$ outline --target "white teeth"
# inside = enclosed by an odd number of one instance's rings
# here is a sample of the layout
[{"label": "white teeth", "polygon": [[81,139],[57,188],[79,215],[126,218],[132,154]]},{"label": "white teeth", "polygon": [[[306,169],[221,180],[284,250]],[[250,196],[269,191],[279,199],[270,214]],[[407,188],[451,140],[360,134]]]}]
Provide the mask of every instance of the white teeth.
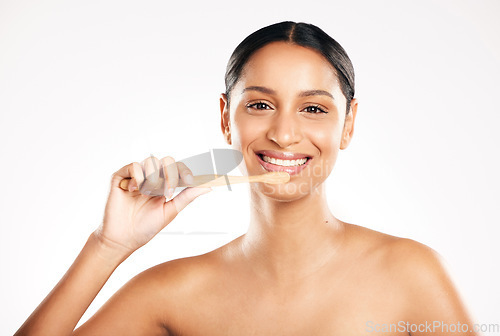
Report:
[{"label": "white teeth", "polygon": [[294,160],[284,160],[272,158],[264,155],[262,155],[263,159],[263,161],[271,163],[276,165],[285,166],[299,166],[303,164],[307,161],[307,158],[300,159]]}]

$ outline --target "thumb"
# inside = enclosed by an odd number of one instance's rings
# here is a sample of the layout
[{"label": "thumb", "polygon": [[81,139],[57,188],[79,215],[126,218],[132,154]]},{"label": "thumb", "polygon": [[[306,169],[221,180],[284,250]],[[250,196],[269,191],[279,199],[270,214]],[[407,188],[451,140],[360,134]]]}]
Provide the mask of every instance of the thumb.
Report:
[{"label": "thumb", "polygon": [[206,188],[202,187],[187,187],[175,197],[164,204],[164,211],[167,217],[168,223],[175,218],[179,212],[183,210],[186,206],[199,196],[207,193],[213,190],[209,187]]}]

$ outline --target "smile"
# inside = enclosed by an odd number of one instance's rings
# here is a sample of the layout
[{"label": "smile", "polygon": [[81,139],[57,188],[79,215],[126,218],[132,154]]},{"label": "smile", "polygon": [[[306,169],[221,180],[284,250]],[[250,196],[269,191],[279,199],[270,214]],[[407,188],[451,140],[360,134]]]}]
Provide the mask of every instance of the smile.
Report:
[{"label": "smile", "polygon": [[270,172],[277,171],[284,171],[291,175],[297,174],[301,171],[308,165],[312,158],[302,154],[287,153],[264,151],[255,153],[259,162],[264,169]]},{"label": "smile", "polygon": [[262,155],[262,160],[266,162],[281,166],[301,166],[299,165],[305,164],[308,159],[307,158],[294,160],[284,160],[272,158],[265,155]]}]

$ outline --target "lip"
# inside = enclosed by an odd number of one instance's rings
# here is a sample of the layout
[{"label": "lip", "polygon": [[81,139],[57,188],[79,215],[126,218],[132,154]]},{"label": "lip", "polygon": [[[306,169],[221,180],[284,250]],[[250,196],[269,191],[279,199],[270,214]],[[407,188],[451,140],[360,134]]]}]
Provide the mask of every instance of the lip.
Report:
[{"label": "lip", "polygon": [[[255,153],[259,162],[264,169],[271,172],[278,171],[282,171],[286,172],[291,175],[296,175],[306,167],[311,161],[312,157],[302,154],[295,153],[293,154],[304,155],[294,158],[293,155],[291,160],[303,158],[309,158],[303,165],[297,166],[282,166],[263,161],[259,154],[265,155],[271,157],[277,157],[265,154],[266,151],[261,151]],[[279,152],[274,152],[277,153]]]},{"label": "lip", "polygon": [[260,154],[265,155],[272,158],[286,160],[293,160],[307,158],[311,159],[313,157],[312,156],[305,154],[301,153],[281,152],[276,151],[272,150],[263,150],[261,151],[257,151],[256,154]]}]

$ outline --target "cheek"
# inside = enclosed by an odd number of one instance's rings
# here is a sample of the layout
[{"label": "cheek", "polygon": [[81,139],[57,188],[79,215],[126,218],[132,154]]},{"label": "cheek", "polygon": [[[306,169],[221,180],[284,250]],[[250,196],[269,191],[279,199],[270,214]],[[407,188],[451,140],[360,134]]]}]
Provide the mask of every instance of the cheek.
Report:
[{"label": "cheek", "polygon": [[254,154],[247,151],[250,145],[250,144],[262,137],[262,134],[265,134],[265,127],[263,123],[255,119],[257,118],[247,118],[243,115],[236,113],[234,116],[231,128],[231,132],[232,148],[241,152],[243,156],[243,160],[239,164],[238,168],[243,176],[249,175],[247,163],[255,162]]},{"label": "cheek", "polygon": [[341,132],[340,128],[335,125],[327,124],[322,125],[316,125],[308,129],[307,135],[310,140],[322,153],[331,152],[339,149],[340,145],[341,137]]},{"label": "cheek", "polygon": [[341,135],[341,131],[336,126],[331,126],[329,127],[316,127],[313,131],[308,134],[308,136],[313,146],[319,151],[316,162],[312,168],[315,172],[314,176],[328,176],[333,169],[340,149]]},{"label": "cheek", "polygon": [[265,132],[265,124],[257,118],[253,118],[249,117],[242,113],[236,113],[234,116],[234,120],[232,126],[232,137],[235,137],[234,141],[238,142],[243,147],[247,145],[262,136],[262,133]]}]

